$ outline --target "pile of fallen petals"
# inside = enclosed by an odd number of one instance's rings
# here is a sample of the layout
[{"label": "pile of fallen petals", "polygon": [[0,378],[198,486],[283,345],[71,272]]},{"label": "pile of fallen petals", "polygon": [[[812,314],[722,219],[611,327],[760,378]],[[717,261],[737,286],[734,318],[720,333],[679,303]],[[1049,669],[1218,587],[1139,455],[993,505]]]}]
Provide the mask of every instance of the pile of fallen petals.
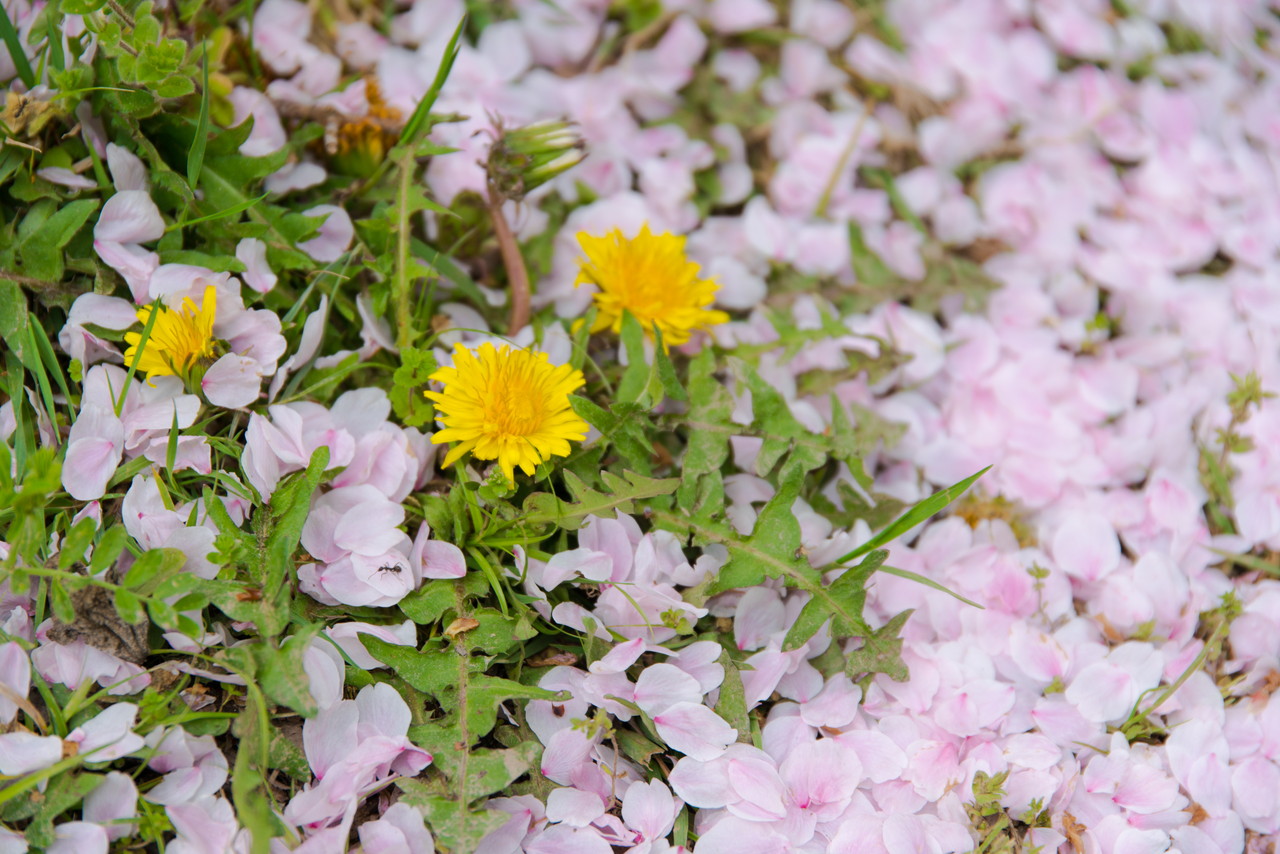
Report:
[{"label": "pile of fallen petals", "polygon": [[[310,713],[273,719],[292,732],[292,755],[271,762],[311,779],[267,781],[266,817],[251,825],[232,779],[247,752],[241,728],[190,728],[147,705],[181,680],[185,708],[240,715],[257,675],[229,669],[249,618],[197,606],[132,647],[88,643],[51,616],[52,594],[6,584],[0,604],[0,851],[97,852],[138,843],[176,854],[263,851],[281,852],[627,854],[856,854],[987,851],[1263,854],[1280,836],[1280,399],[1280,178],[1280,20],[1266,0],[893,0],[879,5],[820,0],[664,0],[660,3],[513,0],[470,22],[437,98],[435,77],[467,5],[460,0],[402,2],[384,29],[342,5],[265,0],[231,26],[270,83],[227,87],[228,128],[253,117],[240,156],[289,155],[248,194],[306,198],[304,217],[324,217],[273,267],[262,238],[239,237],[232,266],[171,259],[153,159],[69,101],[102,176],[51,164],[39,176],[65,193],[112,192],[85,225],[89,276],[52,331],[50,356],[81,370],[72,418],[53,423],[9,354],[0,433],[15,455],[24,428],[61,460],[59,511],[101,532],[121,522],[132,554],[175,548],[200,582],[217,585],[229,526],[252,533],[270,504],[326,460],[301,524],[292,627],[278,636],[304,666]],[[718,290],[670,353],[739,356],[814,435],[839,429],[833,407],[884,427],[863,461],[872,489],[846,468],[790,508],[811,566],[821,569],[870,540],[880,521],[839,514],[852,493],[904,508],[986,469],[968,494],[888,546],[887,564],[935,583],[879,572],[867,581],[864,617],[877,630],[900,616],[902,673],[850,678],[838,664],[863,642],[822,628],[800,645],[786,642],[811,595],[778,579],[704,595],[730,558],[724,545],[692,543],[643,511],[587,514],[576,531],[507,548],[503,565],[485,567],[421,499],[467,463],[479,484],[491,459],[517,485],[550,453],[445,461],[443,422],[407,426],[387,372],[350,370],[402,352],[388,300],[316,290],[304,315],[270,296],[303,262],[334,271],[365,233],[322,150],[289,142],[299,115],[335,116],[344,131],[412,112],[429,93],[440,116],[422,186],[435,205],[419,217],[424,240],[468,240],[449,212],[488,197],[490,149],[506,128],[567,119],[587,157],[501,209],[532,264],[534,325],[504,336],[502,288],[438,283],[429,396],[497,346],[536,347],[552,366],[571,364],[589,310],[610,336],[582,266],[586,235],[674,234]],[[483,830],[468,837],[429,782],[457,768],[422,731],[424,691],[391,647],[416,652],[428,636],[404,602],[436,581],[463,587],[478,578],[519,598],[538,632],[583,653],[539,660],[527,695],[494,693],[489,714],[538,742],[534,764],[471,804]],[[748,536],[781,488],[757,463],[778,450],[743,431],[723,465],[724,519]],[[41,36],[51,3],[3,0],[34,64],[50,38],[94,50],[78,14]],[[722,377],[736,423],[751,424],[754,394],[743,376]],[[132,361],[144,331],[190,357],[186,363]],[[299,395],[301,371],[346,370],[333,397]],[[547,447],[567,458],[602,435],[579,419]],[[36,92],[0,45],[0,79],[15,97]],[[180,470],[208,478],[186,501],[165,479]],[[204,437],[200,425],[219,412],[234,412],[234,433]],[[42,828],[25,800],[65,800]],[[728,669],[746,716],[725,713]]]}]

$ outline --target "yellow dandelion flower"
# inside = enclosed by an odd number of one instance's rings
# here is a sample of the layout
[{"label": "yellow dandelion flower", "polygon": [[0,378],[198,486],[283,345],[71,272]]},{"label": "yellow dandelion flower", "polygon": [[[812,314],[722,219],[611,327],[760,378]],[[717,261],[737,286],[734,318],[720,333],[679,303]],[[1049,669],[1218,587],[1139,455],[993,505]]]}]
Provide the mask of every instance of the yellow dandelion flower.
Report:
[{"label": "yellow dandelion flower", "polygon": [[[214,356],[215,346],[212,332],[216,310],[216,288],[207,286],[199,308],[190,297],[184,298],[178,311],[161,306],[137,365],[137,369],[145,374],[149,382],[158,376],[174,375],[186,379],[191,369],[199,360]],[[124,336],[129,346],[124,355],[126,364],[131,365],[138,352],[142,334],[131,331]],[[137,318],[145,325],[150,318],[152,308],[147,306],[137,310]]]},{"label": "yellow dandelion flower", "polygon": [[710,309],[719,286],[715,280],[699,278],[699,264],[689,260],[685,253],[685,237],[668,233],[654,235],[646,224],[635,239],[626,239],[618,228],[601,237],[580,233],[577,237],[585,256],[575,285],[590,283],[600,288],[594,299],[598,312],[592,333],[608,328],[616,333],[621,331],[623,312],[629,311],[649,334],[656,323],[666,345],[686,344],[693,332],[728,321],[726,312]]},{"label": "yellow dandelion flower", "polygon": [[582,373],[566,365],[550,365],[547,354],[484,343],[474,352],[459,344],[455,347],[454,366],[437,369],[428,379],[444,383],[443,392],[425,391],[440,413],[437,419],[445,428],[432,435],[432,444],[456,442],[442,463],[446,467],[470,451],[479,460],[496,460],[507,478],[514,483],[514,468],[518,465],[526,475],[533,475],[537,465],[553,456],[567,456],[571,449],[569,441],[583,441],[589,426],[570,408],[569,395],[586,383]]}]

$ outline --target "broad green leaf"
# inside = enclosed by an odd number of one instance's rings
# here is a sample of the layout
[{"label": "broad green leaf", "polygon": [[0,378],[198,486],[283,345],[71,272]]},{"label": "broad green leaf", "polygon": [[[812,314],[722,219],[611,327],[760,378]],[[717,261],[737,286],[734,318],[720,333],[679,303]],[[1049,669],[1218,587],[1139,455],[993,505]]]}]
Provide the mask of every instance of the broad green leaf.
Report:
[{"label": "broad green leaf", "polygon": [[[616,737],[623,754],[643,768],[647,768],[653,756],[666,754],[667,748],[656,743],[634,730],[627,728],[619,728],[616,732]],[[721,716],[725,717],[724,713],[717,709]],[[721,690],[723,698],[723,686]]]},{"label": "broad green leaf", "polygon": [[157,584],[182,569],[186,561],[186,556],[181,550],[171,548],[149,549],[136,560],[124,577],[122,585],[145,595]]},{"label": "broad green leaf", "polygon": [[269,767],[281,771],[294,780],[301,784],[309,782],[312,776],[310,766],[303,750],[280,730],[276,729],[273,733],[269,746]]},{"label": "broad green leaf", "polygon": [[638,320],[628,311],[624,310],[621,331],[621,341],[628,363],[614,396],[615,400],[621,403],[636,403],[647,410],[653,403],[653,391],[651,387],[656,379],[656,372],[646,359],[644,340],[644,332]]},{"label": "broad green leaf", "polygon": [[652,342],[646,341],[646,331],[631,313],[624,310],[621,337],[629,362],[615,395],[617,402],[634,402],[646,409],[650,409],[663,400],[664,394],[682,402],[689,397],[680,383],[663,342],[660,329],[655,325],[649,332],[654,336]]},{"label": "broad green leaf", "polygon": [[127,624],[133,625],[143,622],[147,617],[142,600],[135,594],[126,590],[116,590],[114,597],[115,607],[120,620]]},{"label": "broad green leaf", "polygon": [[89,563],[90,574],[99,574],[114,564],[116,560],[123,551],[127,543],[128,533],[122,525],[117,524],[109,528],[104,532],[95,549],[92,558]]},{"label": "broad green leaf", "polygon": [[312,496],[322,481],[329,461],[329,448],[322,445],[313,452],[306,470],[278,487],[271,497],[270,505],[272,528],[266,543],[266,558],[270,561],[268,578],[270,590],[284,581],[284,577],[292,566],[293,555],[300,541],[301,533],[309,511]]},{"label": "broad green leaf", "polygon": [[724,678],[719,690],[719,696],[715,706],[716,713],[736,730],[738,742],[751,744],[751,728],[744,687],[738,665],[726,649],[722,649],[719,661],[724,671]]},{"label": "broad green leaf", "polygon": [[97,524],[94,519],[86,517],[74,525],[63,540],[58,557],[58,569],[65,571],[82,560],[96,533]]},{"label": "broad green leaf", "polygon": [[0,273],[0,338],[9,350],[15,354],[25,366],[39,355],[31,352],[26,340],[27,304],[25,296],[17,283],[6,279]]}]

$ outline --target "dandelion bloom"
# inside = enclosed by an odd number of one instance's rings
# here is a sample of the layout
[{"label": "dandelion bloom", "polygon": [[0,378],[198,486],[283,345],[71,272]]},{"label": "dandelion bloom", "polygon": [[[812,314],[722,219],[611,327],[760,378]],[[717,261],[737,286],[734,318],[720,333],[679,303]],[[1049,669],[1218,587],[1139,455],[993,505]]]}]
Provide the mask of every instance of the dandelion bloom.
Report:
[{"label": "dandelion bloom", "polygon": [[567,365],[551,365],[546,354],[484,343],[474,353],[459,343],[455,348],[454,366],[437,369],[428,379],[444,383],[443,392],[426,391],[424,395],[435,403],[443,429],[432,435],[433,444],[456,442],[442,463],[447,467],[469,451],[480,460],[496,460],[507,478],[514,483],[514,468],[518,465],[525,474],[532,475],[537,465],[553,456],[568,456],[571,441],[583,441],[589,426],[570,408],[568,395],[585,384],[583,374]]},{"label": "dandelion bloom", "polygon": [[590,283],[600,288],[594,299],[598,312],[592,333],[608,328],[620,333],[624,311],[630,312],[648,333],[656,323],[667,345],[685,344],[693,332],[728,321],[728,314],[709,308],[720,285],[713,280],[698,277],[700,266],[685,255],[685,237],[668,233],[654,235],[646,224],[635,238],[627,240],[618,228],[599,238],[582,232],[577,237],[585,255],[576,284]]},{"label": "dandelion bloom", "polygon": [[[200,360],[212,357],[215,353],[213,327],[216,310],[216,289],[209,285],[204,291],[202,303],[198,308],[190,297],[183,298],[179,311],[160,306],[149,336],[137,362],[137,370],[144,372],[149,381],[158,376],[177,376],[186,380],[190,371]],[[142,335],[131,331],[124,336],[129,346],[125,353],[126,364],[131,364],[138,353]],[[151,317],[152,307],[147,306],[137,310],[137,317],[145,326]]]}]

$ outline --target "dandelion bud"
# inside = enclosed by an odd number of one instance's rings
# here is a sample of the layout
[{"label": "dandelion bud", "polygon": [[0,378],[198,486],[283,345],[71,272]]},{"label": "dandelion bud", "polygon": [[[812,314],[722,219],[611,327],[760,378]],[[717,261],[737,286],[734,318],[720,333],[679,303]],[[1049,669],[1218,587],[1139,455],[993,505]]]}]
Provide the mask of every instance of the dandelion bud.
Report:
[{"label": "dandelion bud", "polygon": [[502,198],[518,200],[534,189],[559,175],[580,162],[586,155],[584,142],[569,123],[561,121],[545,121],[510,130],[499,129],[498,135],[490,151],[486,167],[489,184]]}]

